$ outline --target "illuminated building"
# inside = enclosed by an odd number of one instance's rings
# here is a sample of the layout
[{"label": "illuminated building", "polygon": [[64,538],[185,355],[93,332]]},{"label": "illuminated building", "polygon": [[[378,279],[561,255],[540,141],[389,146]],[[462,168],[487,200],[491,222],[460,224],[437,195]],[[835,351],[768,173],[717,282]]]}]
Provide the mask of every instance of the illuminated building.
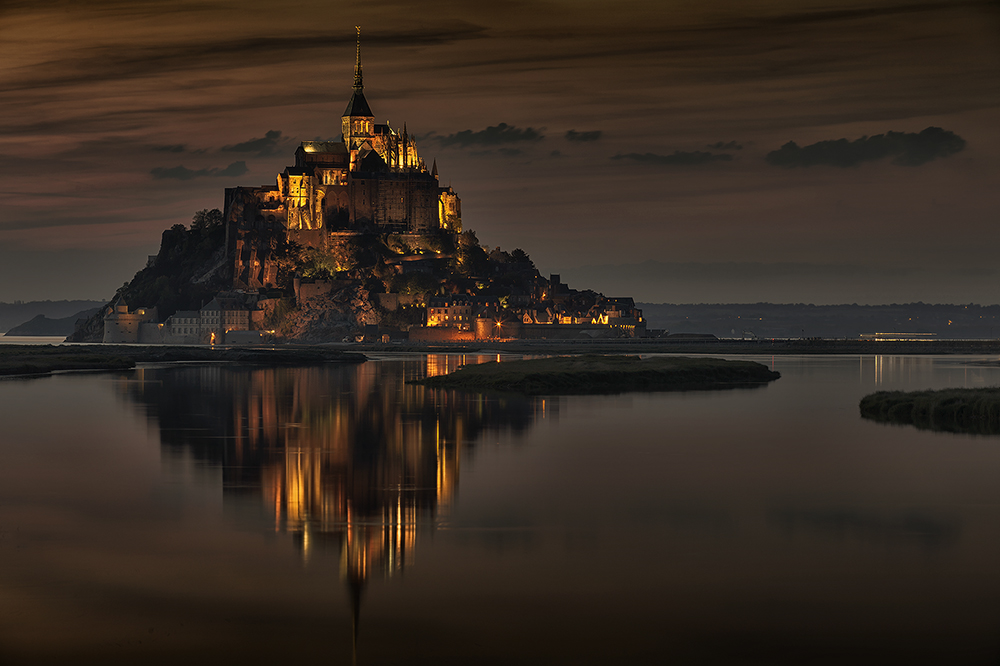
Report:
[{"label": "illuminated building", "polygon": [[470,298],[459,296],[451,296],[447,297],[433,297],[427,300],[427,315],[426,326],[431,327],[440,326],[456,328],[467,331],[472,329],[473,323],[473,304]]},{"label": "illuminated building", "polygon": [[440,187],[436,162],[429,171],[405,125],[400,129],[378,123],[364,94],[359,32],[353,93],[341,119],[341,140],[302,142],[295,152],[295,163],[278,175],[274,186],[227,188],[224,215],[227,227],[227,248],[234,258],[234,289],[256,289],[277,284],[277,266],[271,255],[274,239],[283,237],[308,247],[329,248],[337,235],[368,232],[414,234],[425,234],[442,230],[461,232],[461,201],[451,187]]},{"label": "illuminated building", "polygon": [[123,297],[119,296],[113,305],[106,312],[104,318],[104,328],[103,343],[134,343],[142,341],[142,329],[157,318],[157,308],[138,308],[131,312]]}]

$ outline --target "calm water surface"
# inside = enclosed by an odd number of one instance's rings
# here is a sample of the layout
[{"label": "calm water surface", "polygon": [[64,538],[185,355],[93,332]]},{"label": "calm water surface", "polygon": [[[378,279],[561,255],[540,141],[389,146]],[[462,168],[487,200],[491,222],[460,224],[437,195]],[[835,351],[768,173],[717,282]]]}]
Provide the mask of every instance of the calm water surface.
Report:
[{"label": "calm water surface", "polygon": [[749,390],[534,399],[484,397],[405,385],[403,381],[492,357],[412,356],[343,367],[252,369],[201,366],[149,367],[130,372],[0,381],[0,664],[77,663],[288,663],[302,659],[332,664],[773,664],[997,664],[1000,655],[1000,438],[940,434],[866,422],[857,415],[859,397],[873,390],[1000,385],[1000,368],[976,365],[970,357],[755,357],[784,375],[768,387]]}]

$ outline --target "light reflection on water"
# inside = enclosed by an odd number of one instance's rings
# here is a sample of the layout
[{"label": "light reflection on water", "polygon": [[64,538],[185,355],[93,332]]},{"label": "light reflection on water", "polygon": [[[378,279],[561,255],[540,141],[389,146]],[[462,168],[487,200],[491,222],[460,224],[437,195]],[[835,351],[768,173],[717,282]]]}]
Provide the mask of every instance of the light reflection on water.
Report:
[{"label": "light reflection on water", "polygon": [[339,553],[339,568],[349,590],[353,622],[356,628],[364,589],[371,577],[392,577],[410,565],[419,530],[440,527],[457,495],[462,454],[486,431],[524,431],[538,418],[553,418],[552,401],[511,396],[495,397],[425,389],[404,383],[416,378],[446,374],[465,364],[496,360],[496,356],[437,354],[402,361],[305,368],[235,369],[215,366],[139,369],[136,377],[121,377],[115,391],[135,404],[158,429],[166,459],[193,458],[199,464],[221,468],[223,496],[258,502],[269,516],[275,531],[291,534],[306,562],[317,547]]},{"label": "light reflection on water", "polygon": [[430,355],[309,368],[148,367],[127,373],[0,383],[4,436],[0,443],[0,663],[281,662],[305,658],[347,663],[562,663],[995,663],[1000,655],[1000,440],[873,424],[859,419],[856,402],[870,390],[996,385],[1000,370],[962,357],[754,357],[783,373],[781,380],[757,390],[530,399],[427,390],[404,381],[496,356]]}]

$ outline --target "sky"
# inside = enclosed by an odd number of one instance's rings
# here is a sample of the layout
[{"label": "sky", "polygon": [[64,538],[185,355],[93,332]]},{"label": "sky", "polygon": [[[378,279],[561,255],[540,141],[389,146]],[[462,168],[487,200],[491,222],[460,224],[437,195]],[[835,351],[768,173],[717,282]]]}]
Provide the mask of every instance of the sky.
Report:
[{"label": "sky", "polygon": [[462,197],[463,222],[485,246],[526,250],[543,274],[559,273],[570,286],[648,302],[999,303],[1000,288],[1000,2],[993,0],[553,0],[476,2],[460,0],[333,2],[236,0],[5,0],[0,3],[0,300],[108,298],[155,254],[163,230],[206,208],[222,208],[224,187],[271,185],[301,140],[336,139],[353,81],[355,25],[361,25],[366,96],[378,120],[414,133],[420,153]]}]

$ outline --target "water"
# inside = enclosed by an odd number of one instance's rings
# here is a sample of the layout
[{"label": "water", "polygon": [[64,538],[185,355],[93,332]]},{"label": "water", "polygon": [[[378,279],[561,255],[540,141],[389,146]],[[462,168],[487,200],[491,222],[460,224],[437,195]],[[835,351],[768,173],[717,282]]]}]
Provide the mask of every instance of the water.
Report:
[{"label": "water", "polygon": [[491,358],[431,355],[307,369],[251,369],[191,366],[0,381],[0,664],[91,663],[283,663],[303,659],[365,664],[600,664],[997,663],[1000,652],[1000,440],[880,425],[859,419],[856,402],[869,391],[1000,384],[1000,370],[963,357],[756,357],[784,375],[766,388],[733,391],[550,398],[489,398],[404,385],[404,380]]}]

